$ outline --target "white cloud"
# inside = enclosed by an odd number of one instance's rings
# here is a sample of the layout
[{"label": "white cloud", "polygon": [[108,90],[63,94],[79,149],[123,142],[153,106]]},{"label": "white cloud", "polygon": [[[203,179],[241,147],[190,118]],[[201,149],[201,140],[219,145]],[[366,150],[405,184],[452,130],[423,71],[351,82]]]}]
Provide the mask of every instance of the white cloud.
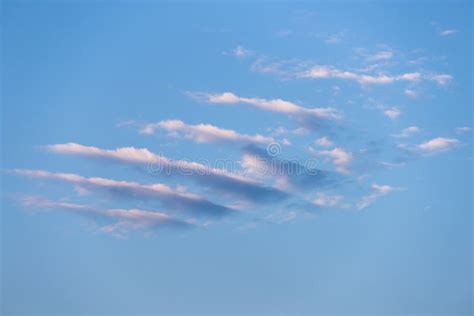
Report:
[{"label": "white cloud", "polygon": [[418,81],[422,79],[422,74],[418,72],[409,73],[405,73],[400,75],[388,75],[384,74],[376,75],[371,75],[361,74],[350,71],[340,70],[331,66],[323,66],[314,66],[308,70],[300,73],[298,76],[304,78],[322,79],[327,78],[334,78],[341,79],[352,80],[364,85],[367,84],[388,84],[393,83],[397,81],[403,81],[414,82]]},{"label": "white cloud", "polygon": [[333,146],[333,142],[327,137],[322,137],[315,140],[315,144],[316,144],[323,147],[329,147]]},{"label": "white cloud", "polygon": [[340,147],[337,147],[331,150],[315,150],[310,147],[310,150],[314,155],[319,156],[326,157],[331,160],[332,163],[335,167],[337,171],[343,173],[347,173],[348,171],[347,166],[352,162],[353,158],[352,153]]},{"label": "white cloud", "polygon": [[372,186],[372,187],[376,193],[381,194],[386,194],[391,192],[397,189],[388,185],[379,185],[375,183]]},{"label": "white cloud", "polygon": [[450,75],[444,74],[436,74],[438,75],[434,75],[430,76],[430,80],[435,81],[438,85],[443,86],[449,84],[453,79],[454,78]]},{"label": "white cloud", "polygon": [[305,135],[309,133],[309,130],[306,128],[297,128],[293,130],[292,131],[293,134],[301,136],[301,135]]},{"label": "white cloud", "polygon": [[48,209],[53,208],[58,208],[74,210],[82,210],[87,211],[91,209],[89,206],[72,203],[61,201],[51,201],[45,198],[37,196],[20,196],[19,201],[23,206],[30,207],[44,208]]},{"label": "white cloud", "polygon": [[421,151],[425,153],[434,153],[439,152],[446,151],[455,147],[459,145],[459,140],[452,138],[438,137],[425,142],[416,146]]},{"label": "white cloud", "polygon": [[419,127],[415,126],[411,126],[404,129],[398,134],[392,135],[393,137],[404,138],[408,137],[412,135],[420,132],[421,130]]},{"label": "white cloud", "polygon": [[407,165],[406,164],[406,162],[388,162],[382,161],[378,163],[384,167],[391,168],[395,168],[399,167]]},{"label": "white cloud", "polygon": [[383,114],[391,119],[396,119],[401,113],[401,111],[397,108],[396,107],[392,107],[392,108],[385,110],[384,110]]},{"label": "white cloud", "polygon": [[394,54],[392,51],[380,51],[373,54],[374,55],[370,55],[366,58],[369,60],[374,61],[388,60],[392,58],[393,58]]},{"label": "white cloud", "polygon": [[217,160],[215,162],[219,168],[216,168],[192,161],[184,160],[176,160],[168,158],[162,155],[158,155],[145,148],[124,147],[111,150],[90,146],[73,143],[43,146],[46,150],[57,153],[74,155],[97,159],[104,159],[113,160],[134,165],[142,165],[147,167],[147,171],[155,175],[163,175],[184,176],[205,185],[238,197],[255,201],[271,196],[275,198],[281,197],[281,193],[265,186],[263,184],[242,175],[232,172],[220,167],[218,164],[226,162]]},{"label": "white cloud", "polygon": [[298,217],[298,213],[294,211],[290,211],[282,210],[271,214],[265,217],[265,220],[269,221],[269,222],[277,224],[281,224],[293,221],[297,219]]},{"label": "white cloud", "polygon": [[236,104],[240,102],[240,98],[234,94],[230,92],[223,92],[225,93],[217,94],[192,94],[190,95],[195,95],[199,97],[204,96],[202,97],[207,97],[207,102],[212,103],[232,104]]},{"label": "white cloud", "polygon": [[[450,74],[434,74],[431,72],[420,72],[416,71],[397,74],[392,74],[384,72],[375,72],[375,69],[380,68],[381,65],[376,63],[362,70],[352,70],[340,69],[331,65],[319,65],[306,61],[282,60],[273,60],[264,58],[260,58],[253,63],[251,70],[263,73],[270,73],[278,75],[286,79],[308,78],[313,79],[333,79],[348,80],[356,82],[362,85],[383,85],[392,84],[398,82],[406,82],[412,85],[424,80],[433,81],[442,86],[447,84],[454,79]],[[388,50],[384,50],[371,55],[364,52],[358,53],[365,57],[368,62],[385,62],[394,57],[394,53]],[[408,89],[408,94],[410,94],[410,89]]]},{"label": "white cloud", "polygon": [[364,106],[369,109],[374,109],[380,111],[383,115],[388,117],[393,120],[397,119],[402,113],[400,109],[398,107],[381,104],[377,102],[372,99],[369,99],[368,105]]},{"label": "white cloud", "polygon": [[418,92],[412,89],[405,89],[404,92],[405,95],[412,98],[416,98],[418,96]]},{"label": "white cloud", "polygon": [[164,184],[158,183],[146,185],[135,182],[120,181],[97,177],[92,177],[88,178],[76,174],[66,173],[57,173],[41,170],[18,169],[14,169],[13,172],[20,175],[37,178],[43,178],[68,182],[81,185],[99,188],[101,187],[115,189],[119,190],[122,189],[141,195],[150,196],[173,196],[197,200],[202,199],[202,197],[196,194],[186,192],[180,188],[174,189]]},{"label": "white cloud", "polygon": [[402,188],[393,187],[389,185],[380,185],[376,183],[374,183],[371,187],[372,191],[371,193],[363,197],[362,198],[357,204],[357,208],[359,209],[363,209],[374,203],[378,198],[382,196],[390,193],[396,191],[405,190]]},{"label": "white cloud", "polygon": [[342,42],[344,38],[344,34],[343,32],[339,32],[339,33],[329,35],[324,38],[324,42],[328,44],[338,44]]},{"label": "white cloud", "polygon": [[166,158],[155,154],[145,148],[125,147],[118,148],[114,150],[108,150],[92,146],[86,146],[75,143],[67,143],[63,144],[57,144],[44,146],[45,149],[51,152],[63,154],[69,154],[90,157],[107,158],[134,163],[141,163],[145,164],[150,163],[158,163],[162,161],[166,162]]},{"label": "white cloud", "polygon": [[317,194],[316,198],[313,200],[313,204],[323,207],[334,207],[338,206],[343,198],[343,196],[341,195],[330,195],[322,192]]},{"label": "white cloud", "polygon": [[111,150],[92,146],[86,146],[75,143],[67,143],[65,144],[57,144],[44,146],[45,149],[52,152],[63,154],[69,154],[95,158],[106,158],[131,163],[154,165],[161,168],[172,168],[177,169],[187,175],[191,172],[195,172],[201,174],[206,174],[221,175],[225,177],[250,183],[251,181],[240,176],[229,172],[224,169],[213,168],[196,162],[192,162],[184,160],[173,160],[164,156],[156,154],[145,148],[123,147]]},{"label": "white cloud", "polygon": [[99,191],[99,189],[105,190],[110,194],[117,195],[123,198],[160,200],[164,205],[176,210],[191,211],[198,215],[221,216],[227,214],[233,210],[227,207],[213,203],[198,194],[188,192],[181,187],[172,188],[164,184],[159,183],[149,184],[141,184],[136,182],[120,181],[97,177],[84,177],[80,175],[67,173],[57,173],[40,170],[15,169],[10,172],[23,176],[61,181],[84,187],[87,189]]},{"label": "white cloud", "polygon": [[439,35],[444,37],[447,36],[453,35],[457,33],[458,31],[454,29],[448,29],[444,30],[441,30],[439,33]]},{"label": "white cloud", "polygon": [[192,93],[191,96],[204,100],[209,103],[222,104],[236,104],[240,103],[252,105],[263,110],[301,117],[311,117],[319,119],[336,120],[342,117],[338,110],[329,107],[321,108],[322,107],[314,108],[307,108],[292,102],[279,99],[248,98],[244,97],[240,97],[230,92],[226,92],[222,93],[213,94],[209,93]]},{"label": "white cloud", "polygon": [[109,233],[123,237],[129,232],[138,230],[143,231],[150,231],[166,227],[179,228],[185,228],[195,226],[189,221],[176,219],[165,213],[155,211],[136,209],[104,209],[89,205],[77,204],[60,201],[52,201],[42,197],[34,196],[26,196],[19,199],[23,206],[28,207],[33,207],[36,209],[56,209],[64,211],[73,212],[80,215],[90,215],[97,216],[111,221],[113,223],[101,224],[97,231]]},{"label": "white cloud", "polygon": [[466,133],[471,131],[473,129],[470,127],[459,127],[455,129],[455,131],[457,134],[461,134]]},{"label": "white cloud", "polygon": [[272,137],[268,137],[257,134],[253,135],[240,134],[233,130],[223,129],[210,124],[189,125],[180,120],[166,120],[156,123],[148,124],[143,127],[140,132],[146,134],[153,134],[156,129],[163,129],[169,132],[169,135],[176,137],[181,137],[193,140],[198,143],[219,142],[247,142],[261,144],[267,144],[275,141]]},{"label": "white cloud", "polygon": [[[385,62],[393,58],[395,54],[394,53],[391,49],[385,46],[386,47],[379,47],[380,50],[374,52],[370,52],[366,49],[364,48],[356,48],[354,49],[354,53],[360,56],[365,59],[366,62],[370,63]],[[368,67],[371,69],[379,68],[380,64],[379,64],[375,64]]]},{"label": "white cloud", "polygon": [[239,45],[232,51],[232,55],[236,56],[237,57],[244,57],[248,56],[252,54],[252,52]]},{"label": "white cloud", "polygon": [[281,127],[274,128],[270,128],[268,129],[270,132],[272,136],[292,135],[299,135],[299,136],[303,135],[307,135],[310,131],[309,129],[302,127],[294,129],[289,129],[279,126]]}]

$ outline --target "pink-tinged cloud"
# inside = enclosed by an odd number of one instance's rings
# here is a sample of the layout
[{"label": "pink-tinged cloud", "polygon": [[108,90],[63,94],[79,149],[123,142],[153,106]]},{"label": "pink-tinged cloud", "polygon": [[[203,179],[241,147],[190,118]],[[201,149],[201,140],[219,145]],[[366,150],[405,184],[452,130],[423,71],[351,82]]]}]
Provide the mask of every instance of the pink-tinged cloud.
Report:
[{"label": "pink-tinged cloud", "polygon": [[273,99],[253,98],[241,97],[231,92],[225,92],[223,93],[191,93],[190,95],[198,99],[203,100],[209,103],[220,104],[239,104],[239,103],[251,105],[263,110],[273,112],[290,115],[301,119],[310,117],[315,119],[328,120],[337,120],[342,118],[342,114],[336,109],[329,107],[307,108],[292,102],[280,99]]},{"label": "pink-tinged cloud", "polygon": [[71,183],[85,188],[91,191],[98,192],[103,190],[120,198],[127,198],[157,201],[169,208],[186,212],[189,211],[196,215],[209,216],[220,216],[232,213],[233,209],[222,205],[216,204],[197,194],[188,192],[180,187],[176,188],[172,188],[166,185],[160,183],[146,184],[141,184],[136,182],[120,181],[110,179],[95,177],[84,177],[76,174],[64,173],[57,173],[41,170],[15,169],[10,171],[19,175],[28,177],[54,180]]},{"label": "pink-tinged cloud", "polygon": [[167,131],[170,136],[192,140],[198,143],[226,143],[234,142],[247,143],[266,144],[276,141],[271,137],[261,136],[260,134],[252,135],[241,134],[233,130],[220,128],[210,124],[205,124],[189,125],[180,120],[165,120],[157,123],[146,124],[140,131],[140,133],[147,134],[154,134],[157,129],[161,129]]},{"label": "pink-tinged cloud", "polygon": [[75,155],[95,159],[103,159],[116,161],[127,164],[146,166],[148,171],[157,176],[166,175],[180,176],[195,180],[204,185],[228,194],[240,197],[255,202],[277,200],[284,198],[286,194],[277,189],[266,186],[257,181],[241,175],[219,168],[214,168],[200,163],[184,160],[175,160],[154,153],[145,148],[125,147],[110,150],[91,146],[86,146],[75,143],[67,143],[43,146],[45,149],[54,153]]},{"label": "pink-tinged cloud", "polygon": [[128,232],[137,231],[150,232],[164,228],[172,228],[181,229],[193,227],[197,225],[190,221],[175,218],[165,213],[156,211],[137,209],[107,209],[101,208],[91,205],[78,204],[61,201],[53,201],[42,197],[34,196],[25,196],[20,199],[22,205],[31,209],[59,210],[73,213],[91,218],[97,219],[95,223],[99,226],[97,230],[101,232],[111,233],[120,236],[125,236]]},{"label": "pink-tinged cloud", "polygon": [[417,147],[421,152],[426,153],[435,153],[449,150],[459,145],[460,144],[459,140],[458,140],[454,138],[439,137],[432,139],[418,145],[417,146]]}]

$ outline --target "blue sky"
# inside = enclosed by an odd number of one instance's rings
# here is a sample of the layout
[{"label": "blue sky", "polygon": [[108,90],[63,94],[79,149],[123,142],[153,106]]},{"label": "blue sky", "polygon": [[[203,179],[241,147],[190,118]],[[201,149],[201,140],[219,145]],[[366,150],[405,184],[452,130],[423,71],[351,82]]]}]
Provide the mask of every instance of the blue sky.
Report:
[{"label": "blue sky", "polygon": [[2,252],[1,305],[3,315],[472,315],[472,3],[459,1],[295,3],[133,2],[33,2],[5,1],[2,12]]}]

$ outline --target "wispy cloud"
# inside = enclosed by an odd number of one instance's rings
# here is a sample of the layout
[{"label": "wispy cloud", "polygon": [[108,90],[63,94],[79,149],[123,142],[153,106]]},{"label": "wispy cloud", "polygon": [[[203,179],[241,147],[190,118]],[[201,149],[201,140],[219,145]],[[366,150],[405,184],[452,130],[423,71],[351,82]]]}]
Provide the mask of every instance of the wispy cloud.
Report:
[{"label": "wispy cloud", "polygon": [[471,131],[473,129],[470,127],[457,127],[455,130],[456,133],[459,134],[463,134]]},{"label": "wispy cloud", "polygon": [[353,154],[345,149],[341,147],[337,147],[331,150],[315,150],[310,147],[310,151],[316,156],[319,157],[325,157],[331,161],[337,171],[343,173],[349,173],[348,166],[352,162],[353,158]]},{"label": "wispy cloud", "polygon": [[346,31],[342,31],[335,33],[317,34],[316,37],[321,39],[327,44],[332,44],[330,45],[338,44],[342,43],[346,37]]},{"label": "wispy cloud", "polygon": [[422,130],[419,127],[415,126],[410,126],[400,131],[400,132],[401,133],[392,135],[394,137],[401,138],[405,138],[417,133],[418,133]]},{"label": "wispy cloud", "polygon": [[215,93],[208,93],[197,92],[193,93],[189,93],[189,95],[198,100],[213,104],[246,104],[251,105],[262,110],[277,113],[284,114],[295,120],[306,128],[317,128],[328,127],[328,123],[337,121],[342,118],[342,114],[337,109],[330,107],[320,107],[308,108],[292,102],[281,99],[273,99],[253,98],[241,97],[231,92]]},{"label": "wispy cloud", "polygon": [[331,66],[324,66],[318,65],[314,66],[308,70],[301,73],[297,76],[304,78],[321,79],[335,78],[338,79],[352,80],[357,82],[361,84],[388,84],[393,83],[397,81],[402,81],[415,82],[421,80],[422,76],[419,72],[406,73],[398,75],[388,75],[384,74],[378,75],[373,75],[361,74],[351,71],[341,70]]},{"label": "wispy cloud", "polygon": [[327,136],[319,138],[314,141],[315,144],[324,147],[330,147],[334,145],[334,144]]},{"label": "wispy cloud", "polygon": [[392,192],[397,191],[404,190],[404,188],[393,187],[389,185],[380,185],[376,183],[375,183],[371,185],[372,192],[362,198],[357,204],[357,208],[359,209],[363,209],[374,203],[379,197],[386,195]]},{"label": "wispy cloud", "polygon": [[459,32],[458,31],[458,30],[453,28],[449,28],[444,25],[441,25],[439,22],[433,21],[431,24],[434,28],[438,34],[438,35],[442,37],[446,37],[451,36]]},{"label": "wispy cloud", "polygon": [[439,35],[444,37],[453,35],[457,33],[458,31],[455,29],[447,29],[443,30],[440,30]]},{"label": "wispy cloud", "polygon": [[343,200],[343,196],[341,195],[331,195],[323,192],[319,192],[313,202],[314,204],[321,207],[334,207],[339,206],[342,200]]},{"label": "wispy cloud", "polygon": [[355,67],[343,69],[333,65],[318,64],[310,61],[292,60],[284,60],[272,59],[265,57],[257,57],[251,66],[252,71],[276,75],[284,79],[315,79],[319,80],[326,79],[332,79],[352,81],[364,86],[375,85],[387,85],[399,82],[404,82],[412,86],[423,81],[431,81],[436,83],[441,86],[448,84],[453,80],[452,76],[448,74],[436,73],[431,71],[423,72],[417,71],[394,73],[386,71],[382,71],[383,66],[394,57],[394,53],[389,50],[383,50],[371,54],[364,51],[361,56],[365,58],[365,62],[374,63],[365,68]]},{"label": "wispy cloud", "polygon": [[140,131],[140,133],[147,134],[154,134],[157,129],[162,129],[168,131],[169,135],[175,137],[189,139],[199,143],[213,143],[244,142],[262,144],[267,144],[275,141],[274,138],[260,135],[261,134],[251,135],[241,134],[233,130],[220,128],[210,124],[205,124],[189,125],[180,120],[165,120],[157,123],[146,124]]},{"label": "wispy cloud", "polygon": [[104,190],[118,197],[125,198],[155,200],[172,209],[186,212],[191,211],[194,215],[213,216],[221,216],[233,213],[235,211],[228,207],[216,204],[199,195],[185,191],[182,187],[176,188],[172,188],[164,184],[159,183],[149,184],[141,184],[136,182],[120,181],[97,177],[92,177],[88,178],[80,175],[68,173],[57,173],[41,170],[15,169],[10,172],[23,176],[61,181],[71,183],[93,191]]},{"label": "wispy cloud", "polygon": [[262,221],[266,223],[277,224],[282,224],[291,222],[296,220],[300,217],[308,217],[306,216],[302,216],[302,214],[297,212],[293,210],[280,210],[264,217]]},{"label": "wispy cloud", "polygon": [[424,75],[419,72],[412,72],[395,75],[385,74],[371,75],[358,73],[351,71],[341,70],[331,66],[313,66],[312,68],[297,75],[302,78],[323,79],[328,79],[332,78],[337,79],[351,80],[363,85],[378,84],[380,85],[389,84],[402,81],[413,83],[420,81],[424,79],[434,81],[439,85],[446,85],[454,78],[450,75],[446,74],[440,74]]},{"label": "wispy cloud", "polygon": [[327,36],[324,40],[325,43],[330,44],[337,44],[342,42],[343,38],[344,37],[340,34],[334,34]]},{"label": "wispy cloud", "polygon": [[385,116],[393,120],[396,120],[402,113],[402,112],[397,106],[393,106],[380,103],[372,99],[369,99],[367,103],[364,107],[368,109],[378,110],[379,111]]},{"label": "wispy cloud", "polygon": [[341,115],[338,110],[330,107],[325,107],[307,108],[292,102],[280,99],[273,99],[253,98],[241,97],[231,92],[225,92],[223,93],[191,93],[191,95],[201,100],[203,100],[209,103],[220,104],[239,104],[239,103],[252,105],[263,110],[291,115],[302,116],[310,116],[319,119],[327,119],[331,120],[340,119]]},{"label": "wispy cloud", "polygon": [[279,37],[285,38],[291,36],[293,32],[291,30],[285,29],[281,29],[283,30],[280,30],[276,32],[276,36]]},{"label": "wispy cloud", "polygon": [[251,51],[244,48],[243,46],[239,45],[233,49],[231,53],[232,55],[240,58],[245,57],[252,55],[252,53]]},{"label": "wispy cloud", "polygon": [[269,128],[268,131],[269,131],[271,135],[275,136],[290,135],[296,135],[301,136],[306,135],[310,133],[310,130],[306,128],[302,127],[293,129],[288,129],[284,127],[280,126],[281,127],[273,128]]},{"label": "wispy cloud", "polygon": [[[386,62],[394,58],[395,56],[395,52],[390,48],[385,45],[378,45],[378,50],[371,52],[368,50],[364,48],[355,48],[354,51],[355,54],[363,58],[367,63],[371,63]],[[379,64],[373,64],[374,68],[378,68]]]},{"label": "wispy cloud", "polygon": [[406,89],[405,88],[404,93],[407,97],[414,98],[418,97],[419,93],[415,90],[411,89]]},{"label": "wispy cloud", "polygon": [[391,119],[395,119],[399,117],[397,116],[400,116],[401,112],[398,108],[394,107],[387,109],[383,111],[383,114]]},{"label": "wispy cloud", "polygon": [[[154,211],[138,209],[105,209],[90,205],[78,204],[61,201],[53,201],[43,197],[37,196],[23,196],[19,199],[23,206],[33,209],[57,210],[70,212],[88,217],[98,219],[94,222],[99,225],[98,231],[101,232],[109,233],[123,237],[132,231],[150,232],[163,229],[163,228],[182,229],[190,228],[196,225],[190,221],[178,219],[172,217],[165,213]],[[107,222],[103,223],[102,219]]]},{"label": "wispy cloud", "polygon": [[372,54],[368,54],[366,57],[368,61],[374,62],[379,61],[383,61],[391,59],[395,56],[394,55],[393,51],[387,50],[382,50],[384,51],[379,51]]},{"label": "wispy cloud", "polygon": [[[154,153],[145,148],[125,147],[110,150],[91,146],[86,146],[74,143],[68,143],[43,146],[45,149],[54,153],[75,155],[90,158],[112,160],[128,164],[146,166],[149,173],[156,175],[170,176],[168,175],[180,176],[196,180],[205,185],[217,190],[255,202],[262,201],[276,201],[286,197],[285,193],[238,174],[219,168],[214,168],[210,166],[199,163],[186,160],[175,160]],[[230,161],[215,160],[215,165],[225,164]]]},{"label": "wispy cloud", "polygon": [[454,78],[450,75],[444,74],[435,74],[433,75],[429,76],[430,80],[435,81],[438,85],[443,86],[444,86],[450,83],[453,79]]}]

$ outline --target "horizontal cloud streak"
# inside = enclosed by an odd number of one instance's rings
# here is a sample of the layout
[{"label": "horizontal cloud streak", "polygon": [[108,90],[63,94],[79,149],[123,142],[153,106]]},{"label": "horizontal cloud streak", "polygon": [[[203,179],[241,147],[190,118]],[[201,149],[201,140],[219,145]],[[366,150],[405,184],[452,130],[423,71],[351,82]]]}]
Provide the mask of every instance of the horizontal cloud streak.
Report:
[{"label": "horizontal cloud streak", "polygon": [[96,177],[87,178],[76,174],[64,173],[57,173],[40,170],[16,169],[11,171],[16,174],[29,177],[56,180],[75,184],[90,190],[99,189],[105,190],[120,197],[124,197],[140,199],[149,199],[159,201],[166,206],[173,209],[183,211],[191,211],[196,215],[214,216],[218,217],[232,213],[234,210],[228,207],[216,204],[199,195],[185,191],[181,189],[174,189],[166,185],[158,183],[152,184],[141,184],[136,182],[120,181]]},{"label": "horizontal cloud streak", "polygon": [[99,221],[104,220],[108,223],[100,226],[99,231],[104,232],[121,235],[122,236],[130,231],[153,231],[158,229],[167,228],[186,229],[196,225],[187,221],[174,218],[166,214],[161,212],[137,209],[104,209],[89,205],[77,204],[58,201],[52,201],[42,197],[32,196],[21,197],[20,203],[28,208],[43,209],[55,209],[63,211],[72,212],[83,216],[96,218]]},{"label": "horizontal cloud streak", "polygon": [[280,113],[292,115],[311,116],[320,119],[328,119],[332,120],[341,118],[341,115],[338,110],[329,107],[321,108],[307,108],[292,102],[280,99],[247,98],[238,96],[231,92],[226,92],[217,94],[205,93],[191,94],[210,103],[223,104],[236,104],[240,103],[252,105],[263,110]]},{"label": "horizontal cloud streak", "polygon": [[394,107],[387,109],[383,111],[383,114],[391,119],[395,119],[399,117],[397,116],[400,116],[401,112],[398,108]]},{"label": "horizontal cloud streak", "polygon": [[331,78],[351,80],[358,82],[360,84],[388,84],[393,83],[397,81],[401,81],[414,82],[419,81],[422,77],[421,73],[418,72],[406,73],[399,75],[372,75],[362,74],[350,71],[340,70],[334,67],[330,66],[320,66],[318,65],[298,74],[297,73],[297,77],[305,78],[320,79],[326,79]]},{"label": "horizontal cloud streak", "polygon": [[131,164],[146,165],[151,173],[167,175],[169,173],[178,176],[184,176],[191,179],[195,179],[201,183],[213,188],[254,202],[265,201],[276,201],[286,197],[286,194],[274,188],[267,187],[256,181],[240,175],[218,168],[214,168],[195,162],[191,162],[183,160],[173,160],[163,156],[154,153],[145,148],[124,147],[111,150],[105,149],[73,143],[48,145],[44,148],[54,153],[68,154],[93,158],[106,159]]},{"label": "horizontal cloud streak", "polygon": [[234,142],[243,142],[263,144],[267,144],[275,141],[272,137],[268,137],[257,134],[253,135],[240,134],[233,130],[225,129],[209,124],[205,124],[189,125],[180,120],[167,120],[156,123],[147,124],[139,131],[144,134],[154,134],[157,129],[162,129],[168,131],[171,136],[190,139],[198,143],[206,143],[215,142],[219,143]]},{"label": "horizontal cloud streak", "polygon": [[379,197],[383,196],[395,191],[399,191],[404,190],[403,188],[393,187],[389,185],[381,185],[374,183],[371,187],[372,191],[371,193],[363,197],[362,198],[357,204],[357,208],[359,209],[363,209],[374,203]]},{"label": "horizontal cloud streak", "polygon": [[323,192],[319,192],[313,202],[313,204],[317,205],[317,206],[329,208],[327,207],[336,207],[340,204],[343,197],[342,195],[330,195]]},{"label": "horizontal cloud streak", "polygon": [[[401,82],[412,84],[422,81],[433,81],[440,85],[446,85],[454,78],[448,74],[434,74],[430,72],[418,72],[418,71],[395,74],[386,73],[386,72],[370,73],[363,71],[359,71],[340,69],[332,65],[323,65],[302,61],[268,60],[265,58],[259,58],[253,64],[251,69],[258,72],[274,74],[287,79],[332,79],[352,81],[362,85],[386,85]],[[366,57],[373,57],[368,61],[377,62],[389,59],[394,56],[392,52],[385,51]]]},{"label": "horizontal cloud streak", "polygon": [[473,129],[470,127],[458,127],[454,129],[457,134],[463,134],[471,131]]},{"label": "horizontal cloud streak", "polygon": [[420,128],[416,126],[411,126],[404,129],[398,134],[391,135],[393,136],[391,137],[404,138],[408,137],[412,135],[420,132]]},{"label": "horizontal cloud streak", "polygon": [[458,31],[455,29],[448,29],[444,30],[441,30],[439,33],[439,35],[444,37],[447,36],[453,35],[457,33]]},{"label": "horizontal cloud streak", "polygon": [[246,104],[251,105],[262,110],[286,115],[293,119],[307,128],[315,128],[328,127],[329,122],[339,121],[343,117],[340,111],[331,107],[325,107],[307,108],[292,102],[281,99],[273,99],[253,98],[241,97],[231,92],[215,93],[210,93],[197,92],[188,94],[198,100],[213,104]]}]

